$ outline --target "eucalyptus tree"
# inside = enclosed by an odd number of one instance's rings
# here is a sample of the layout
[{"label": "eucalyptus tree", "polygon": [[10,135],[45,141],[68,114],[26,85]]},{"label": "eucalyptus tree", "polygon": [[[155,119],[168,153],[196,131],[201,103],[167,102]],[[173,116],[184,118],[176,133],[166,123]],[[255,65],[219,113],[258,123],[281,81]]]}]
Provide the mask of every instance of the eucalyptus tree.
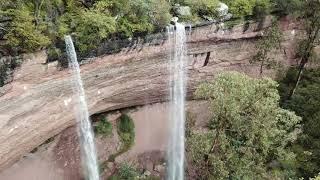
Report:
[{"label": "eucalyptus tree", "polygon": [[211,117],[208,125],[208,129],[199,131],[195,130],[191,132],[187,141],[187,151],[190,162],[197,170],[195,178],[200,179],[272,179],[277,177],[284,178],[289,177],[288,173],[282,169],[289,166],[286,164],[294,159],[294,154],[290,153],[286,148],[287,145],[295,140],[300,130],[297,124],[301,119],[293,112],[279,108],[279,95],[277,89],[277,83],[269,78],[261,79],[257,79],[251,78],[243,74],[234,72],[221,73],[213,82],[200,85],[196,91],[196,97],[209,101]]},{"label": "eucalyptus tree", "polygon": [[313,59],[317,59],[315,51],[315,47],[320,44],[320,20],[319,22],[320,16],[320,0],[306,0],[300,10],[300,15],[302,19],[304,24],[305,34],[305,38],[300,42],[299,47],[297,54],[298,55],[300,59],[300,63],[298,69],[298,73],[295,84],[289,96],[290,99],[294,94],[298,86],[302,76],[302,74],[305,68],[309,61]]},{"label": "eucalyptus tree", "polygon": [[281,104],[284,108],[289,109],[296,112],[296,114],[302,117],[301,123],[303,132],[298,139],[294,144],[290,145],[290,148],[297,154],[297,158],[295,163],[296,167],[297,175],[306,179],[313,177],[319,173],[320,169],[320,130],[319,132],[320,124],[320,68],[312,69],[306,69],[303,74],[301,80],[299,87],[296,91],[294,95],[291,99],[285,99],[288,87],[291,88],[290,83],[295,83],[295,79],[297,72],[294,68],[291,68],[284,79],[280,83],[279,90],[284,98]]},{"label": "eucalyptus tree", "polygon": [[265,30],[262,37],[258,42],[256,45],[257,52],[253,57],[250,62],[251,63],[256,63],[256,62],[260,63],[260,75],[262,75],[264,66],[271,67],[273,67],[276,63],[275,59],[274,59],[270,57],[270,53],[273,50],[277,49],[281,49],[282,32],[280,31],[277,20],[276,22],[275,20],[270,27]]}]

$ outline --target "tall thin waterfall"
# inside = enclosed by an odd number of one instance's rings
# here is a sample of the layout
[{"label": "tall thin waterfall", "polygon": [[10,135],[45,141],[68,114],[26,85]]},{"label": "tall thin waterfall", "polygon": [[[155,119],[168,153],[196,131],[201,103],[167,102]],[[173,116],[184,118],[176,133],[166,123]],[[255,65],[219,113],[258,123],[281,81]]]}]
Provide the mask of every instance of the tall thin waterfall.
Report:
[{"label": "tall thin waterfall", "polygon": [[68,56],[69,67],[72,71],[73,75],[72,83],[73,81],[73,92],[75,96],[75,108],[76,118],[78,122],[79,129],[79,133],[81,149],[82,162],[85,172],[85,176],[90,180],[99,180],[99,176],[97,160],[96,151],[94,141],[94,137],[91,124],[89,117],[88,109],[86,101],[85,94],[83,87],[83,83],[81,79],[80,70],[76,54],[71,36],[65,36],[66,49]]},{"label": "tall thin waterfall", "polygon": [[176,29],[174,32],[174,27],[172,26],[168,28],[168,33],[170,46],[170,60],[169,65],[170,77],[169,81],[170,91],[170,112],[169,116],[170,120],[170,127],[171,133],[169,142],[168,153],[168,180],[184,180],[184,163],[185,141],[185,107],[186,85],[186,65],[187,61],[186,50],[186,35],[185,26],[176,22]]}]

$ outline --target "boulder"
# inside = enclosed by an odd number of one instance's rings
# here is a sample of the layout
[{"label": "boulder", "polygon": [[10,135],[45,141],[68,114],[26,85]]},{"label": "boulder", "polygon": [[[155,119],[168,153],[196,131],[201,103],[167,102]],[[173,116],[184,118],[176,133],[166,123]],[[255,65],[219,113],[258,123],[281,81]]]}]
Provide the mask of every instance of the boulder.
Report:
[{"label": "boulder", "polygon": [[151,172],[147,170],[145,172],[144,170],[143,176],[145,177],[149,177],[151,174]]},{"label": "boulder", "polygon": [[159,172],[157,173],[163,174],[165,172],[166,168],[164,165],[156,165],[154,169],[154,171]]}]

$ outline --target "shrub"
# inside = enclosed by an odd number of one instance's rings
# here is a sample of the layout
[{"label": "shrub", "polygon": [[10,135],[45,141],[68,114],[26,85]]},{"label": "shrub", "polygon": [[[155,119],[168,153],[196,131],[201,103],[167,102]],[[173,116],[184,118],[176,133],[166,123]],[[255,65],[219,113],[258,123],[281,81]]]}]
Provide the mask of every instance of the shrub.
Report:
[{"label": "shrub", "polygon": [[119,121],[118,126],[118,132],[121,139],[122,140],[124,149],[128,149],[133,145],[135,136],[135,128],[133,120],[126,114],[122,114]]},{"label": "shrub", "polygon": [[169,3],[165,0],[151,0],[150,5],[150,18],[152,23],[155,27],[156,29],[160,29],[165,27],[170,23],[171,17],[170,11],[171,7]]},{"label": "shrub", "polygon": [[256,0],[255,6],[254,6],[253,10],[253,14],[255,18],[259,20],[260,19],[264,17],[270,13],[272,6],[272,2],[271,4],[270,0]]},{"label": "shrub", "polygon": [[5,39],[7,39],[7,44],[12,48],[20,48],[25,52],[35,51],[43,47],[44,47],[48,46],[51,42],[49,38],[45,35],[43,33],[46,27],[44,24],[39,24],[37,27],[34,23],[35,20],[31,13],[27,7],[20,7],[22,8],[8,10],[5,14],[12,17],[12,22],[10,23],[10,27],[8,30],[7,34],[5,35]]},{"label": "shrub", "polygon": [[137,170],[132,166],[128,164],[122,164],[119,170],[119,175],[120,179],[125,180],[131,180],[136,179],[139,174]]},{"label": "shrub", "polygon": [[135,136],[134,125],[134,123],[132,119],[126,114],[122,114],[119,121],[118,126],[118,132],[121,139],[123,143],[123,149],[125,149],[127,150],[133,145]]},{"label": "shrub", "polygon": [[118,130],[118,134],[122,143],[121,145],[121,149],[116,153],[109,156],[108,161],[109,161],[113,162],[117,156],[121,155],[121,154],[126,152],[131,148],[134,143],[135,135],[135,128],[134,123],[131,117],[130,117],[126,114],[122,114],[119,119],[117,124]]},{"label": "shrub", "polygon": [[230,12],[232,13],[234,17],[240,17],[252,15],[254,6],[255,6],[255,0],[227,0],[227,4],[229,7]]},{"label": "shrub", "polygon": [[189,7],[190,6],[194,14],[198,15],[198,16],[203,18],[203,17],[207,16],[208,17],[217,17],[217,10],[219,2],[218,0],[200,0],[196,1],[192,0],[187,0],[186,3]]},{"label": "shrub", "polygon": [[62,55],[61,49],[53,47],[48,49],[47,50],[48,60],[49,62],[57,60],[61,60],[59,59],[63,56]]},{"label": "shrub", "polygon": [[299,10],[300,6],[301,8],[303,4],[303,0],[274,0],[275,2],[275,4],[276,10],[280,12],[280,15],[282,15],[295,14],[297,10]]},{"label": "shrub", "polygon": [[18,57],[14,57],[0,58],[0,87],[4,86],[11,77],[12,77],[13,73],[12,71],[21,64],[21,60],[19,56]]},{"label": "shrub", "polygon": [[119,127],[119,131],[122,133],[126,133],[130,134],[134,133],[134,123],[132,119],[127,114],[123,114],[120,116]]},{"label": "shrub", "polygon": [[192,134],[192,128],[194,128],[196,124],[196,122],[194,114],[192,114],[192,113],[188,111],[186,114],[185,130],[185,133],[186,137],[190,137]]},{"label": "shrub", "polygon": [[76,44],[80,51],[83,52],[87,52],[87,51],[97,47],[102,40],[106,38],[112,33],[116,32],[116,24],[114,18],[107,14],[106,13],[92,10],[93,11],[81,11],[78,15],[77,17],[75,30]]},{"label": "shrub", "polygon": [[112,4],[108,8],[113,16],[117,17],[117,32],[126,37],[131,37],[136,34],[139,33],[148,33],[153,31],[154,30],[154,26],[151,21],[152,16],[151,15],[155,12],[152,12],[150,5],[150,1],[140,0],[111,0]]},{"label": "shrub", "polygon": [[7,67],[4,65],[0,65],[0,87],[4,86],[6,78],[7,78]]},{"label": "shrub", "polygon": [[112,125],[104,116],[97,124],[96,128],[96,132],[99,134],[103,135],[104,136],[108,136],[112,135]]},{"label": "shrub", "polygon": [[117,172],[117,173],[112,176],[107,179],[109,180],[133,180],[138,179],[139,173],[135,168],[135,167],[132,166],[128,164],[125,163],[121,165]]}]

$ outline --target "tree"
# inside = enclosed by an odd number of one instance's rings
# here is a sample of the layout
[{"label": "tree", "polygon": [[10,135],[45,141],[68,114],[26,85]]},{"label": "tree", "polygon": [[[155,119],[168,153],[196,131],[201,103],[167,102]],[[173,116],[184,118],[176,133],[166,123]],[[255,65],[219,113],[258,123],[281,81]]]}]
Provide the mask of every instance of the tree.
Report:
[{"label": "tree", "polygon": [[113,17],[115,17],[117,24],[117,31],[123,36],[127,37],[131,37],[135,34],[140,33],[148,33],[152,32],[156,29],[160,29],[165,27],[170,21],[171,16],[170,13],[170,4],[165,0],[121,0],[102,0],[97,3],[106,4],[107,9],[108,9]]},{"label": "tree", "polygon": [[45,24],[40,26],[40,25],[36,26],[34,23],[34,18],[31,14],[29,9],[25,6],[20,7],[22,8],[14,9],[10,9],[5,12],[6,14],[12,18],[12,22],[10,23],[10,27],[4,37],[7,39],[7,44],[12,48],[17,48],[17,47],[21,48],[23,52],[35,51],[43,47],[47,46],[51,43],[50,40],[43,32],[46,28]]},{"label": "tree", "polygon": [[316,54],[314,51],[314,47],[320,43],[320,38],[319,40],[320,34],[320,20],[319,22],[320,16],[320,1],[318,0],[306,0],[304,5],[301,9],[301,16],[303,19],[305,29],[306,33],[306,38],[301,41],[299,46],[299,50],[297,54],[300,58],[300,64],[298,68],[298,73],[295,84],[292,90],[291,91],[289,98],[291,98],[294,94],[300,82],[302,75],[303,72],[307,63],[312,59],[313,59]]},{"label": "tree", "polygon": [[[197,167],[197,178],[204,179],[259,179],[274,176],[286,176],[281,168],[287,167],[289,163],[295,156],[286,149],[289,142],[294,142],[299,131],[297,124],[301,119],[292,112],[279,108],[279,97],[277,89],[277,83],[270,79],[254,79],[240,73],[232,72],[219,74],[213,83],[205,83],[199,86],[196,91],[196,96],[209,101],[211,114],[211,118],[208,125],[209,129],[205,131],[194,131],[188,141],[188,155],[193,165]],[[273,173],[270,169],[280,171],[280,174]]]},{"label": "tree", "polygon": [[108,36],[116,31],[116,24],[114,18],[104,12],[101,12],[93,10],[92,11],[82,10],[78,15],[76,21],[75,19],[76,25],[74,31],[76,39],[76,42],[77,46],[81,52],[85,52],[96,47],[104,39],[108,37]]},{"label": "tree", "polygon": [[152,24],[154,25],[156,29],[159,29],[164,28],[170,23],[171,17],[170,11],[171,7],[169,3],[165,0],[151,0],[150,3],[150,16]]},{"label": "tree", "polygon": [[100,43],[108,38],[125,38],[152,32],[155,30],[160,31],[169,23],[171,18],[170,11],[170,4],[165,0],[70,0],[16,0],[10,1],[0,0],[0,39],[6,41],[6,45],[10,48],[15,49],[22,49],[23,52],[31,52],[41,48],[46,48],[50,43],[50,48],[59,48],[63,49],[63,36],[70,33],[74,36],[76,48],[83,53],[87,53],[98,46]]},{"label": "tree", "polygon": [[302,121],[303,133],[299,137],[296,143],[291,146],[292,150],[297,154],[297,159],[296,163],[297,175],[306,179],[313,177],[319,172],[320,166],[320,131],[319,133],[320,124],[320,69],[310,69],[306,70],[302,76],[300,85],[291,99],[286,99],[286,94],[289,88],[289,92],[292,84],[293,86],[295,82],[294,76],[295,78],[297,74],[297,69],[293,68],[288,71],[287,75],[280,83],[280,91],[283,97],[284,101],[282,102],[282,106],[287,109],[294,111],[300,116],[302,117]]},{"label": "tree", "polygon": [[193,13],[200,17],[216,17],[218,16],[217,9],[219,6],[219,1],[217,0],[200,0],[196,1],[190,0],[186,0],[185,4],[191,7]]},{"label": "tree", "polygon": [[260,62],[260,75],[262,75],[264,66],[271,67],[275,63],[274,59],[270,58],[269,55],[272,50],[277,49],[281,49],[281,42],[282,34],[278,26],[278,22],[274,21],[270,27],[264,31],[263,37],[261,39],[256,45],[257,53],[250,62],[251,63]]},{"label": "tree", "polygon": [[303,0],[273,0],[275,4],[275,8],[280,14],[281,15],[285,16],[286,15],[292,14],[296,14],[296,13],[303,5]]},{"label": "tree", "polygon": [[252,15],[254,6],[255,6],[255,0],[226,0],[227,4],[229,5],[230,11],[233,15],[235,17],[241,17],[245,16]]},{"label": "tree", "polygon": [[255,5],[253,9],[253,14],[257,20],[261,20],[267,16],[270,12],[273,7],[272,7],[273,5],[271,1],[269,0],[256,0]]}]

